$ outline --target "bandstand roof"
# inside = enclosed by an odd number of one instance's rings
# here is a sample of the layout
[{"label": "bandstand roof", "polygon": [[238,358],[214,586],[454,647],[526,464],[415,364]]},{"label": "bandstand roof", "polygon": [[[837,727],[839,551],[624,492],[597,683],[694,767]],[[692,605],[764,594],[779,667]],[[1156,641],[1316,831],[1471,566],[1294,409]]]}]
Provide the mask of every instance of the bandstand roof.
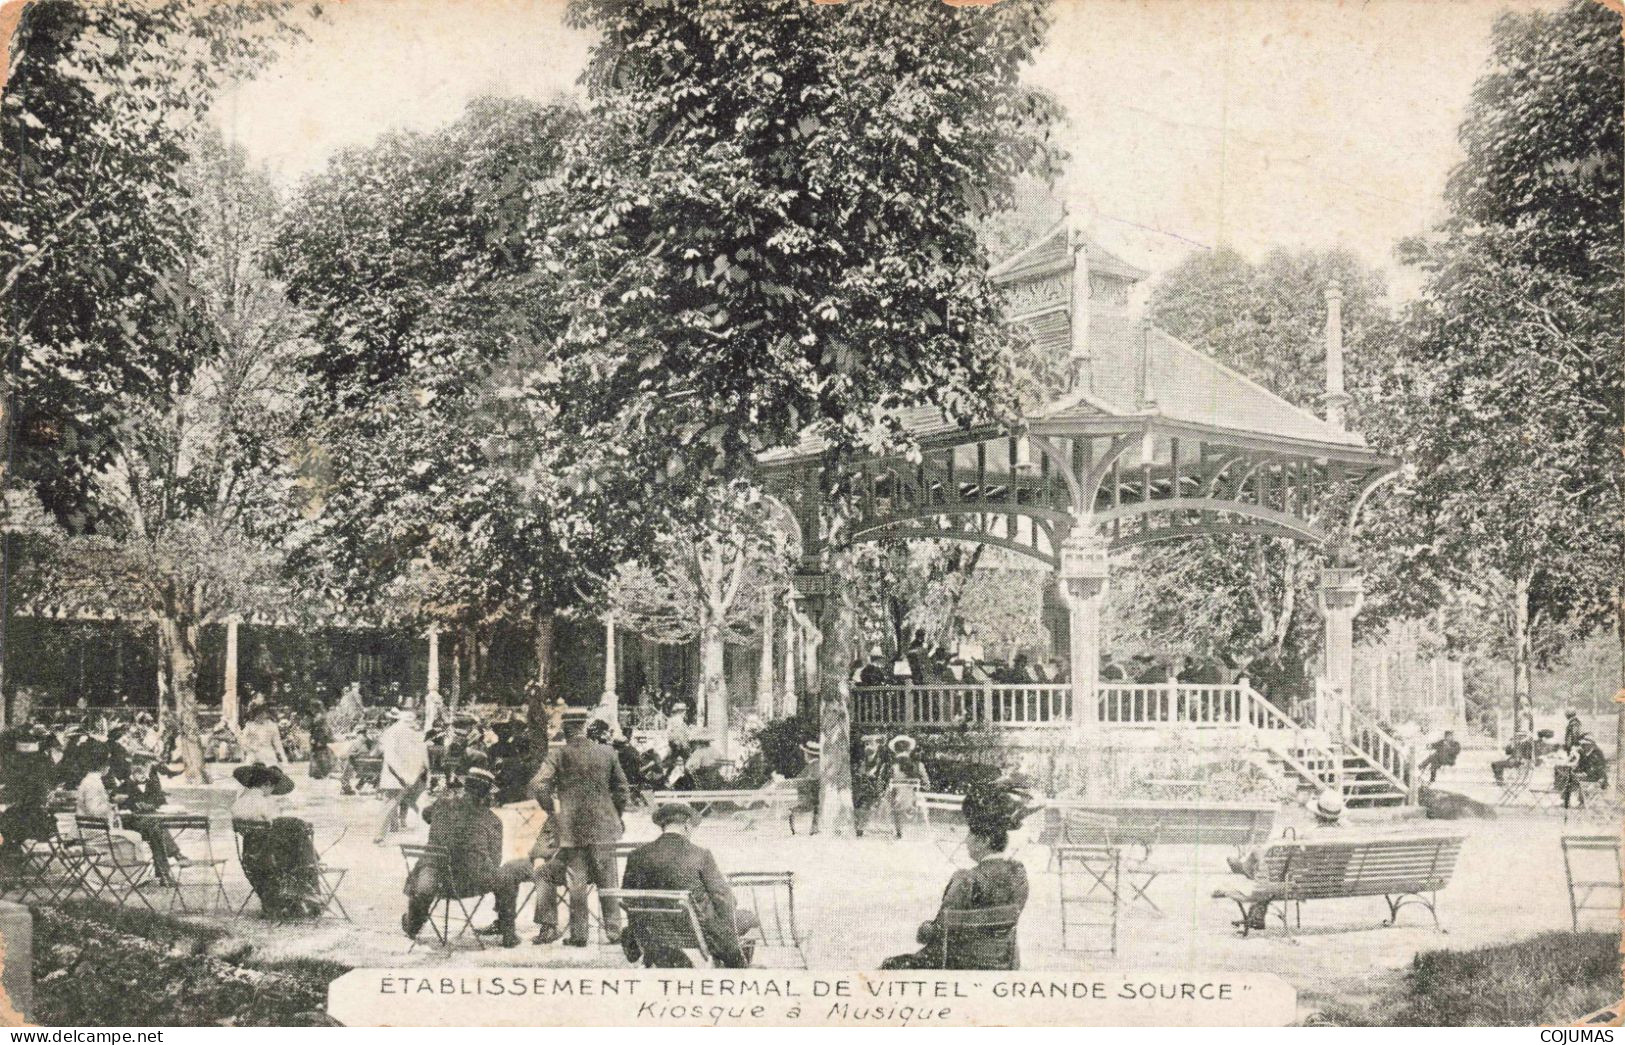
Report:
[{"label": "bandstand roof", "polygon": [[[1011,318],[1025,328],[1037,352],[1060,358],[1081,350],[1090,357],[1088,386],[1024,413],[1024,424],[1032,433],[1060,436],[1152,429],[1198,435],[1211,444],[1231,443],[1316,458],[1331,457],[1346,461],[1378,461],[1361,436],[1338,427],[1280,397],[1254,381],[1151,324],[1138,321],[1122,307],[1130,287],[1147,273],[1115,256],[1090,238],[1070,231],[1062,221],[1031,245],[989,269],[991,277],[1009,291]],[[927,405],[904,409],[898,416],[905,430],[924,446],[987,437],[992,428],[968,429],[947,418],[938,407]],[[810,429],[796,445],[764,453],[762,462],[771,468],[817,457],[827,445]],[[1079,273],[1087,273],[1088,287],[1080,287]],[[1075,299],[1080,291],[1086,296],[1083,310]],[[1080,311],[1087,315],[1086,325],[1076,321]]]}]

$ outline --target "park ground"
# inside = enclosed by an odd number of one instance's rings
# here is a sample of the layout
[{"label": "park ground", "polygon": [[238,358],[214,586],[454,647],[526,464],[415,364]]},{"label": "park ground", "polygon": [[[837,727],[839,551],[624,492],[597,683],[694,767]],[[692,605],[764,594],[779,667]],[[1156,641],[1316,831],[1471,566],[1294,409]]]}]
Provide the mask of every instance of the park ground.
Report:
[{"label": "park ground", "polygon": [[[1418,1021],[1505,1022],[1576,1019],[1618,998],[1617,960],[1598,973],[1596,954],[1614,954],[1619,922],[1606,911],[1582,915],[1581,929],[1603,934],[1573,936],[1560,839],[1566,833],[1602,833],[1619,828],[1592,818],[1564,819],[1559,812],[1505,812],[1491,820],[1430,821],[1406,811],[1347,814],[1344,834],[1460,833],[1467,838],[1454,879],[1439,896],[1440,931],[1423,908],[1406,908],[1397,927],[1382,926],[1388,910],[1379,896],[1306,904],[1301,928],[1288,940],[1276,924],[1264,935],[1240,938],[1232,926],[1237,908],[1210,894],[1241,883],[1225,868],[1229,847],[1164,846],[1153,851],[1151,863],[1163,871],[1148,891],[1162,913],[1134,904],[1120,916],[1117,954],[1105,953],[1106,929],[1090,925],[1070,933],[1073,950],[1061,947],[1059,878],[1046,869],[1049,853],[1026,833],[1012,840],[1011,855],[1027,864],[1032,892],[1019,930],[1024,971],[1222,970],[1277,973],[1299,991],[1300,1019],[1377,1023],[1402,1011]],[[790,834],[781,818],[764,818],[750,827],[727,816],[706,820],[695,837],[714,851],[724,871],[793,871],[806,963],[813,969],[873,969],[888,955],[914,949],[914,928],[933,913],[948,875],[965,861],[962,828],[954,824],[912,825],[901,842],[881,828],[860,839]],[[399,927],[404,869],[397,844],[425,837],[419,822],[378,847],[370,839],[384,808],[375,797],[340,797],[334,781],[308,781],[297,766],[293,813],[310,818],[328,863],[349,869],[339,893],[354,922],[330,918],[299,924],[270,923],[254,915],[195,918],[197,926],[224,933],[209,949],[212,953],[250,955],[259,963],[330,963],[351,967],[621,967],[625,962],[616,946],[581,949],[530,945],[530,909],[519,914],[525,941],[517,948],[460,949],[451,956],[432,946],[410,948]],[[1486,752],[1468,752],[1438,785],[1493,803]],[[1541,996],[1497,1009],[1455,1004],[1461,981],[1524,988]],[[193,807],[206,804],[222,817],[236,791],[227,772],[206,789],[174,789],[173,797]],[[644,809],[627,815],[628,841],[657,835]],[[1473,952],[1509,944],[1453,966],[1423,952]],[[759,966],[799,964],[789,952],[762,951]],[[226,884],[235,900],[248,894],[234,860]],[[1308,828],[1307,815],[1288,808],[1277,827]],[[1103,909],[1077,908],[1074,921],[1103,921]],[[488,904],[476,921],[491,918]]]}]

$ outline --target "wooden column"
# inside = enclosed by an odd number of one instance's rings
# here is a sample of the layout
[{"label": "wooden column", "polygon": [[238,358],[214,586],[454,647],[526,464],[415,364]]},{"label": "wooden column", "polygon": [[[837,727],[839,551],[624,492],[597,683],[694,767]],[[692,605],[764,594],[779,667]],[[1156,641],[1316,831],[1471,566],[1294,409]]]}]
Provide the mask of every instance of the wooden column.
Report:
[{"label": "wooden column", "polygon": [[237,729],[240,723],[239,688],[239,618],[231,617],[226,620],[224,667],[224,678],[222,702],[222,716],[232,729]]},{"label": "wooden column", "polygon": [[795,606],[796,595],[793,588],[786,593],[786,605],[784,635],[784,652],[782,690],[782,700],[775,709],[776,717],[792,715],[798,710],[798,701],[796,683],[796,642],[798,629]]},{"label": "wooden column", "polygon": [[605,634],[605,653],[604,688],[601,699],[601,704],[618,715],[618,701],[617,684],[618,678],[615,619],[612,613],[604,616]]},{"label": "wooden column", "polygon": [[1085,518],[1062,544],[1060,580],[1069,608],[1070,677],[1073,695],[1074,721],[1084,765],[1085,791],[1091,797],[1102,797],[1104,784],[1098,702],[1100,646],[1100,610],[1107,590],[1108,566],[1106,548],[1090,521]]},{"label": "wooden column", "polygon": [[439,653],[439,624],[430,624],[426,633],[428,648],[425,712],[425,726],[432,721],[439,699],[440,676]]}]

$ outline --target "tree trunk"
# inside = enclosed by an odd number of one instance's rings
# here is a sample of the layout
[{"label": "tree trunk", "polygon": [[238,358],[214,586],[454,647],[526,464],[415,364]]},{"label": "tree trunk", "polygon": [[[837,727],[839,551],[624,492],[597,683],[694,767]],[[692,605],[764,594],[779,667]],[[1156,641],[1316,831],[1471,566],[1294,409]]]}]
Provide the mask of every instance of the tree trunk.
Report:
[{"label": "tree trunk", "polygon": [[1530,653],[1529,576],[1521,575],[1515,583],[1513,595],[1513,613],[1512,656],[1513,684],[1512,701],[1513,721],[1512,726],[1514,735],[1522,728],[1523,715],[1526,710],[1530,689]]},{"label": "tree trunk", "polygon": [[841,837],[855,833],[850,756],[851,718],[849,676],[857,648],[857,618],[850,578],[845,570],[832,569],[829,579],[830,589],[822,599],[820,626],[822,641],[819,647],[820,743],[820,810],[821,830],[832,836]]},{"label": "tree trunk", "polygon": [[1616,635],[1621,656],[1619,686],[1614,699],[1616,706],[1616,732],[1614,778],[1616,792],[1625,796],[1625,772],[1621,772],[1620,757],[1625,751],[1625,588],[1616,588],[1614,592]]},{"label": "tree trunk", "polygon": [[703,607],[699,644],[700,668],[699,689],[710,731],[715,738],[715,750],[725,760],[728,756],[729,713],[725,666],[725,649],[721,619],[713,607]]},{"label": "tree trunk", "polygon": [[775,637],[775,595],[769,592],[763,599],[760,635],[759,660],[756,699],[756,712],[764,722],[773,719],[775,680],[775,659],[774,655]]},{"label": "tree trunk", "polygon": [[527,714],[534,752],[545,752],[548,740],[548,718],[551,692],[554,645],[555,617],[551,612],[540,612],[535,616],[533,638],[536,663],[536,682],[530,689]]},{"label": "tree trunk", "polygon": [[174,703],[177,734],[177,750],[184,767],[184,780],[190,784],[208,783],[204,759],[204,751],[198,718],[196,685],[197,669],[198,629],[196,624],[182,619],[176,614],[168,613],[160,616],[158,624],[161,655],[168,668],[168,680]]}]

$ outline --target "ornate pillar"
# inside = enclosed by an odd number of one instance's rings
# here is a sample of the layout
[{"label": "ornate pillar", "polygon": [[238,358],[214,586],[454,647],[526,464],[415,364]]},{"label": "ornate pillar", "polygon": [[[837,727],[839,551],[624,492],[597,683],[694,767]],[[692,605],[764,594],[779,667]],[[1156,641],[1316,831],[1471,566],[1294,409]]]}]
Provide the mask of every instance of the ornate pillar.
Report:
[{"label": "ornate pillar", "polygon": [[601,702],[604,707],[618,712],[617,680],[618,676],[617,661],[616,633],[614,616],[612,612],[604,617],[605,633],[605,653],[604,686]]},{"label": "ornate pillar", "polygon": [[763,599],[760,634],[761,644],[756,698],[757,713],[765,721],[773,718],[773,709],[775,686],[774,674],[775,598],[770,592]]},{"label": "ornate pillar", "polygon": [[1060,569],[1061,587],[1069,607],[1069,650],[1074,722],[1085,764],[1085,787],[1090,796],[1101,796],[1104,776],[1101,762],[1098,704],[1100,645],[1100,609],[1106,592],[1109,572],[1106,548],[1090,523],[1082,520],[1062,545]]},{"label": "ornate pillar", "polygon": [[1363,603],[1363,578],[1358,570],[1347,568],[1327,568],[1322,570],[1317,595],[1317,605],[1324,622],[1323,680],[1346,704],[1353,705],[1352,683],[1353,679],[1353,621]]},{"label": "ornate pillar", "polygon": [[792,586],[785,595],[786,608],[784,626],[784,653],[782,687],[782,700],[775,709],[776,715],[793,715],[799,707],[796,684],[797,630],[796,594]]},{"label": "ornate pillar", "polygon": [[222,716],[234,731],[240,724],[239,685],[239,620],[236,616],[226,620],[224,678],[224,684],[222,702]]},{"label": "ornate pillar", "polygon": [[426,634],[428,651],[427,660],[427,673],[425,711],[425,725],[431,722],[439,701],[440,672],[439,657],[439,624],[429,624]]}]

